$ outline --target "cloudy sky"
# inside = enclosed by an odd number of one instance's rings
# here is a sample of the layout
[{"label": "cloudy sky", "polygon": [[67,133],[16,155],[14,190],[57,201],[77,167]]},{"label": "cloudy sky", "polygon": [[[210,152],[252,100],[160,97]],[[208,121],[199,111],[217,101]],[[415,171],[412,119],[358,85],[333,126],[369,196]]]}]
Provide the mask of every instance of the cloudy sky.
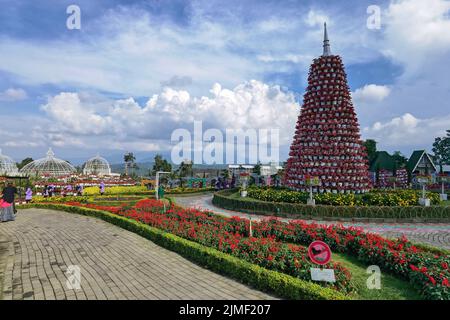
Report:
[{"label": "cloudy sky", "polygon": [[[287,154],[305,88],[308,70],[313,58],[321,54],[323,21],[328,23],[332,52],[343,57],[363,137],[378,140],[379,148],[390,151],[399,150],[409,156],[413,149],[423,148],[430,149],[435,136],[443,135],[450,126],[450,0],[337,1],[205,0],[194,1],[162,0],[133,1],[117,0],[60,0],[56,1],[0,0],[0,149],[18,161],[27,156],[40,157],[51,146],[58,156],[76,161],[99,152],[108,158],[131,150],[141,157],[156,152],[169,152],[173,145],[169,142],[172,131],[178,128],[192,129],[194,120],[201,120],[206,128],[230,129],[237,128],[280,128],[281,159]],[[75,3],[81,10],[81,29],[68,30],[66,8]],[[367,28],[368,5],[378,5],[381,11],[381,29]]]}]

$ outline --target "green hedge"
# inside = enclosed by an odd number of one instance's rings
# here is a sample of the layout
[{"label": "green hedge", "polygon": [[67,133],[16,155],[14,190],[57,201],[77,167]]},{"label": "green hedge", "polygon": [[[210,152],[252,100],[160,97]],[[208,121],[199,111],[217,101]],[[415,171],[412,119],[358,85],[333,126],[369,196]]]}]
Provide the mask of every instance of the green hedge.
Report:
[{"label": "green hedge", "polygon": [[311,206],[303,204],[294,203],[268,202],[246,198],[242,199],[229,197],[238,190],[227,190],[214,193],[212,203],[217,206],[226,209],[250,213],[291,218],[316,219],[334,219],[349,220],[356,219],[373,219],[414,220],[428,220],[445,222],[450,221],[450,206],[432,206],[428,207],[420,206],[412,206],[408,207],[396,206],[339,206],[321,205]]},{"label": "green hedge", "polygon": [[266,269],[213,249],[152,227],[147,225],[121,216],[104,211],[58,204],[29,204],[18,207],[23,209],[28,208],[44,208],[64,211],[98,218],[132,232],[152,241],[160,246],[177,253],[190,260],[215,272],[228,276],[257,289],[274,294],[280,297],[290,299],[313,300],[346,300],[351,299],[350,297],[330,288],[325,288],[317,284],[299,279],[288,275]]}]

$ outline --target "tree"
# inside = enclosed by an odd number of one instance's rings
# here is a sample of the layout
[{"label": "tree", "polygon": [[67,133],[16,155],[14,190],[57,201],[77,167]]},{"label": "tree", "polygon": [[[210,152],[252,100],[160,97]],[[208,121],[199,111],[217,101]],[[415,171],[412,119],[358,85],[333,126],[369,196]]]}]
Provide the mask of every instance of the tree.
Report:
[{"label": "tree", "polygon": [[395,151],[392,156],[393,159],[395,163],[395,169],[400,169],[405,167],[407,163],[408,159],[399,151]]},{"label": "tree", "polygon": [[165,159],[163,159],[162,155],[158,154],[154,157],[154,164],[150,173],[151,176],[156,176],[157,171],[172,172],[172,165]]},{"label": "tree", "polygon": [[32,158],[28,157],[24,159],[19,163],[17,163],[17,166],[19,170],[23,168],[23,167],[29,163],[30,163],[34,160]]},{"label": "tree", "polygon": [[191,161],[182,161],[180,165],[177,170],[177,174],[180,180],[180,187],[183,187],[183,177],[192,176],[193,168],[192,168],[193,166]]},{"label": "tree", "polygon": [[374,159],[375,159],[377,150],[376,144],[378,143],[374,140],[372,139],[368,139],[364,141],[363,144],[366,149],[367,154],[367,158],[369,162],[370,165]]},{"label": "tree", "polygon": [[133,168],[133,169],[137,168],[137,166],[135,162],[136,159],[133,153],[131,152],[129,152],[124,155],[125,169],[125,174],[128,175],[128,170],[129,168]]},{"label": "tree", "polygon": [[449,165],[450,163],[450,130],[446,130],[447,135],[444,137],[439,137],[435,138],[435,143],[434,141],[432,150],[434,154],[434,160],[440,167],[440,173],[444,172],[443,171],[443,165]]},{"label": "tree", "polygon": [[223,169],[220,174],[220,176],[221,176],[225,179],[229,179],[230,177],[230,173],[228,169]]},{"label": "tree", "polygon": [[254,167],[252,172],[255,174],[257,174],[259,177],[261,174],[261,164],[259,160],[258,162]]}]

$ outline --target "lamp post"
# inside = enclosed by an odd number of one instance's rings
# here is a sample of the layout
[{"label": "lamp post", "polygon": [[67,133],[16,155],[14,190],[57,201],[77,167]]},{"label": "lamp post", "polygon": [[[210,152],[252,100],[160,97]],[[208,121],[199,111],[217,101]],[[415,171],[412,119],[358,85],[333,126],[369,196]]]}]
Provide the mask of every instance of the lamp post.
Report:
[{"label": "lamp post", "polygon": [[159,200],[159,176],[162,174],[169,174],[172,172],[168,172],[158,171],[157,173],[156,171],[155,188],[155,192],[156,200]]},{"label": "lamp post", "polygon": [[430,177],[428,176],[418,176],[417,178],[417,182],[422,185],[422,198],[419,199],[419,204],[425,206],[430,206],[430,199],[428,198],[426,198],[426,192],[425,190],[426,186],[430,181]]},{"label": "lamp post", "polygon": [[307,176],[306,179],[306,184],[309,185],[310,189],[310,195],[308,200],[307,201],[307,205],[311,205],[314,206],[315,204],[315,200],[313,197],[313,187],[317,187],[320,186],[321,183],[319,177],[315,177]]},{"label": "lamp post", "polygon": [[450,176],[448,176],[444,174],[440,175],[441,186],[441,190],[440,199],[442,201],[447,201],[448,198],[446,193],[445,192],[445,183],[449,182],[450,180]]}]

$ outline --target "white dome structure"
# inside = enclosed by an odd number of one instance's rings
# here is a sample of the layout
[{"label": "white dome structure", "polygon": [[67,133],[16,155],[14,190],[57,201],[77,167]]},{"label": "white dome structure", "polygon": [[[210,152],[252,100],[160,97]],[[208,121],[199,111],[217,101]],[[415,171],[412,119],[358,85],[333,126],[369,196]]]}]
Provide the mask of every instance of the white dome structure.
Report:
[{"label": "white dome structure", "polygon": [[5,155],[3,155],[1,149],[0,150],[0,175],[4,176],[8,176],[17,175],[19,171],[18,170],[16,163],[9,157]]},{"label": "white dome structure", "polygon": [[107,160],[98,155],[90,159],[84,164],[83,173],[83,174],[88,175],[95,175],[100,176],[111,175],[111,171],[110,166]]},{"label": "white dome structure", "polygon": [[48,152],[46,157],[41,159],[36,160],[24,166],[20,171],[22,173],[30,176],[47,175],[55,177],[66,176],[76,172],[76,169],[69,163],[67,161],[56,158],[51,148],[50,148]]}]

